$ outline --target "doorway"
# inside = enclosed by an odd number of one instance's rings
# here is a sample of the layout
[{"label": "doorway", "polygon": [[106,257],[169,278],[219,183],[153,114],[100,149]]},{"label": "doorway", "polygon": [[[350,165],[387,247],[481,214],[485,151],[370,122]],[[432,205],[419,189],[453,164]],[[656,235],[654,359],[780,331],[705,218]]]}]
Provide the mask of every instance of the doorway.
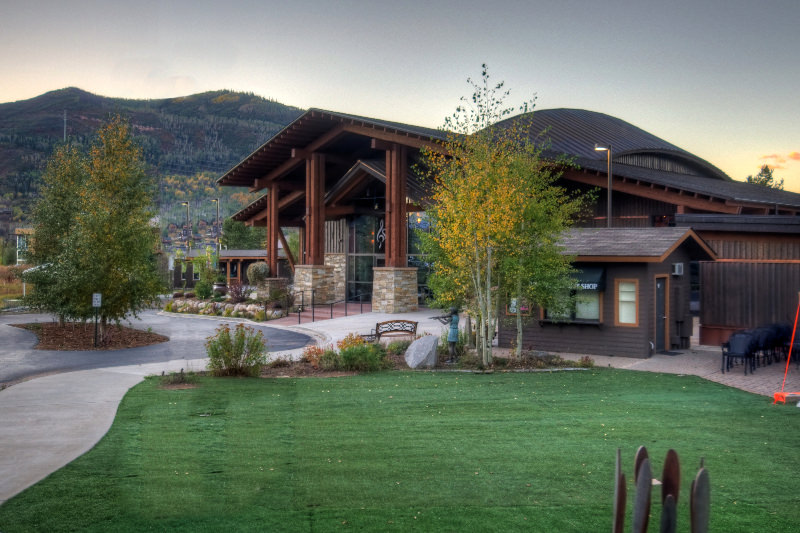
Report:
[{"label": "doorway", "polygon": [[667,301],[668,287],[668,276],[662,276],[655,279],[655,351],[662,352],[668,351],[669,347],[667,344],[668,332],[668,305]]}]

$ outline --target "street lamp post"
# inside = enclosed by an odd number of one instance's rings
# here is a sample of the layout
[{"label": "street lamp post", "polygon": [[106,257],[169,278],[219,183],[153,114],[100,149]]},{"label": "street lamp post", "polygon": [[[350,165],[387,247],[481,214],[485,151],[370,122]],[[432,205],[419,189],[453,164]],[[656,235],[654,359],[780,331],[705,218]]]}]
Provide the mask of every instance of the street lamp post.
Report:
[{"label": "street lamp post", "polygon": [[188,251],[190,250],[191,246],[192,229],[191,225],[189,207],[189,201],[185,201],[180,204],[186,206],[187,218],[186,216],[187,226],[187,257],[188,255]]},{"label": "street lamp post", "polygon": [[215,198],[210,201],[216,204],[216,218],[215,222],[216,230],[217,254],[219,258],[221,247],[221,234],[220,215],[219,198]]},{"label": "street lamp post", "polygon": [[607,174],[608,178],[607,193],[607,227],[612,228],[612,146],[610,143],[607,145],[595,144],[595,151],[607,151]]}]

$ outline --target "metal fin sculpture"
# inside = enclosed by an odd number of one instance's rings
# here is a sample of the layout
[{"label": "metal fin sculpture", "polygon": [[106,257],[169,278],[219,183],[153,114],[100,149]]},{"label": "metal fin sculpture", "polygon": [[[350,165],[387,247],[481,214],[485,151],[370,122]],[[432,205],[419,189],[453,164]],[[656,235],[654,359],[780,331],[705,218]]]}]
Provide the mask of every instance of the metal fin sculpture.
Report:
[{"label": "metal fin sculpture", "polygon": [[[677,529],[677,507],[680,489],[680,468],[678,454],[671,448],[667,453],[664,464],[661,483],[661,504],[660,533],[675,533]],[[650,512],[652,477],[651,462],[645,447],[641,446],[636,453],[634,464],[634,483],[636,490],[634,501],[632,529],[634,533],[647,533]],[[710,486],[709,477],[701,459],[700,470],[691,485],[690,496],[690,533],[707,533],[710,514]],[[623,533],[627,490],[625,476],[621,467],[621,452],[618,448],[616,458],[614,504],[612,533]]]}]

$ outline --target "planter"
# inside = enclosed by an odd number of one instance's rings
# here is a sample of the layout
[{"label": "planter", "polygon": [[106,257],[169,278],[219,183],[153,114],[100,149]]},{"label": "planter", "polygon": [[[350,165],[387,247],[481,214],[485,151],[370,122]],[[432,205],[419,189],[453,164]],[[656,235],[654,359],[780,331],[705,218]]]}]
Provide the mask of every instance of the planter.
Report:
[{"label": "planter", "polygon": [[215,282],[213,285],[213,291],[217,292],[223,295],[227,294],[227,285],[224,283]]}]

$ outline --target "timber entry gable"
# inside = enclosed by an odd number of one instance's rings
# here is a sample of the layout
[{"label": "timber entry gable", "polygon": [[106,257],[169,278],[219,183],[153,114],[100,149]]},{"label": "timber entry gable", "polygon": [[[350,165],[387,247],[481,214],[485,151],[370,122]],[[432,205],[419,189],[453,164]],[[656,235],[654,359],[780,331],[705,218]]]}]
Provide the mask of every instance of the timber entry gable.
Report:
[{"label": "timber entry gable", "polygon": [[[421,148],[439,149],[446,133],[437,130],[315,109],[311,109],[273,137],[218,180],[219,185],[243,186],[266,193],[232,217],[247,224],[267,227],[266,253],[271,271],[276,272],[279,242],[286,246],[280,227],[299,227],[301,237],[300,257],[290,259],[293,271],[300,265],[323,267],[326,260],[326,222],[366,213],[384,218],[385,252],[381,267],[400,270],[382,278],[393,280],[386,289],[395,301],[400,293],[413,301],[392,304],[396,310],[416,307],[417,292],[409,290],[407,226],[407,212],[421,210],[423,188],[410,170]],[[295,286],[296,290],[315,290],[317,294],[333,295],[335,291],[327,289],[324,272],[328,269],[313,269],[314,275],[302,275],[299,279],[313,279],[312,287]],[[371,199],[368,206],[364,199]]]}]

